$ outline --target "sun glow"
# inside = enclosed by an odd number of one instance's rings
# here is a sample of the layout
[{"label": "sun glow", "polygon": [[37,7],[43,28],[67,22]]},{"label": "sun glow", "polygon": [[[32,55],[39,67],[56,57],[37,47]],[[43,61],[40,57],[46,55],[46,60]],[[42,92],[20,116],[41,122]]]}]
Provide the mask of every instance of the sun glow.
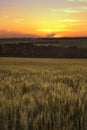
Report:
[{"label": "sun glow", "polygon": [[34,35],[42,37],[49,36],[57,37],[66,36],[87,36],[87,17],[86,19],[87,13],[87,4],[86,0],[84,1],[80,0],[76,0],[78,1],[76,3],[75,0],[61,0],[59,3],[57,0],[51,1],[53,0],[37,0],[37,2],[36,2],[33,0],[32,1],[26,0],[25,1],[21,0],[21,2],[17,0],[12,0],[14,1],[9,0],[9,2],[6,2],[6,0],[1,0],[0,3],[0,37],[4,36],[9,35],[10,37],[10,33],[14,38],[14,36],[18,36],[18,34],[23,35],[23,34],[29,36]]}]

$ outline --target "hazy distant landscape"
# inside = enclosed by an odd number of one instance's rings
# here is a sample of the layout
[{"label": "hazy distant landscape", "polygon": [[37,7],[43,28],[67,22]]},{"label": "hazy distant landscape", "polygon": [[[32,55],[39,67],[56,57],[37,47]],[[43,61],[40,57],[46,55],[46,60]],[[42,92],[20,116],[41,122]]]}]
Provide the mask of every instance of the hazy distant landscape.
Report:
[{"label": "hazy distant landscape", "polygon": [[12,38],[4,39],[0,39],[0,56],[5,57],[30,57],[35,58],[33,57],[42,58],[87,58],[87,37],[76,37],[71,38]]}]

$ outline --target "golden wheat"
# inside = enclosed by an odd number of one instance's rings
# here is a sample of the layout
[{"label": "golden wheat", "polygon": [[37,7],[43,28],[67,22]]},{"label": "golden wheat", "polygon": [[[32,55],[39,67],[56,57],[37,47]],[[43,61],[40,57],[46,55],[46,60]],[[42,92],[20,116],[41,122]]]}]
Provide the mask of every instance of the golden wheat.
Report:
[{"label": "golden wheat", "polygon": [[5,58],[0,58],[0,130],[87,130],[87,60],[82,60],[76,59],[78,60],[64,59],[27,59]]}]

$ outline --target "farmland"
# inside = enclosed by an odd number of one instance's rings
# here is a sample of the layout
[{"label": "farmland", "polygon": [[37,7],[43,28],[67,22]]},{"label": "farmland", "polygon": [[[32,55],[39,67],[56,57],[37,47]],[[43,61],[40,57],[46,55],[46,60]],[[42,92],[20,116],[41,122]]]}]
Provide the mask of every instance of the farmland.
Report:
[{"label": "farmland", "polygon": [[35,59],[29,58],[23,59],[25,58],[0,58],[0,130],[87,130],[87,59]]}]

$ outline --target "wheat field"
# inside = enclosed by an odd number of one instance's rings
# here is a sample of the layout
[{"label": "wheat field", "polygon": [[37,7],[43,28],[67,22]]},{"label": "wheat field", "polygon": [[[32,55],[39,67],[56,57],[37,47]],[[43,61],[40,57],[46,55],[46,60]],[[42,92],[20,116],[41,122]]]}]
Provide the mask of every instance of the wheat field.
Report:
[{"label": "wheat field", "polygon": [[87,130],[87,59],[34,59],[13,58],[0,58],[0,130]]}]

